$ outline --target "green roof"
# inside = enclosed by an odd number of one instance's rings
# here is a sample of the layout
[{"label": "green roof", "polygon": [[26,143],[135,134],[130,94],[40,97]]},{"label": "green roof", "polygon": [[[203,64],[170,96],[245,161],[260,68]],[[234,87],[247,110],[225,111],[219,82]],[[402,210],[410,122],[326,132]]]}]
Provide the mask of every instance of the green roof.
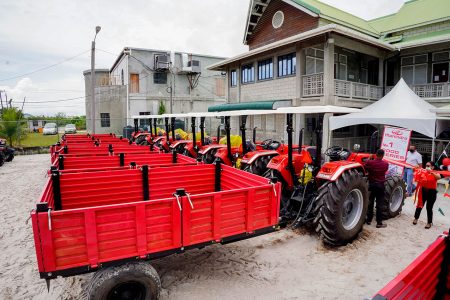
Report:
[{"label": "green roof", "polygon": [[405,3],[397,13],[386,16],[369,21],[369,24],[374,28],[381,33],[387,33],[432,22],[436,22],[438,20],[443,20],[450,19],[450,0],[413,0]]},{"label": "green roof", "polygon": [[291,0],[295,3],[317,14],[321,17],[343,25],[364,31],[378,37],[379,35],[377,31],[369,25],[368,21],[324,3],[317,0]]},{"label": "green roof", "polygon": [[450,29],[446,30],[430,32],[418,35],[405,37],[401,39],[401,42],[397,43],[392,43],[401,48],[402,46],[410,44],[416,44],[421,42],[425,42],[428,40],[433,40],[437,38],[440,38],[440,40],[450,40]]},{"label": "green roof", "polygon": [[263,101],[247,102],[233,103],[211,106],[208,108],[208,112],[221,112],[225,111],[244,110],[270,110],[275,109],[274,106],[277,102],[282,101],[287,101],[285,100],[270,100],[268,101]]},{"label": "green roof", "polygon": [[397,13],[371,20],[365,20],[317,0],[290,0],[293,2],[319,15],[319,17],[365,32],[377,37],[384,33],[392,32],[429,23],[434,23],[437,21],[450,19],[450,0],[412,0],[404,3],[404,4]]}]

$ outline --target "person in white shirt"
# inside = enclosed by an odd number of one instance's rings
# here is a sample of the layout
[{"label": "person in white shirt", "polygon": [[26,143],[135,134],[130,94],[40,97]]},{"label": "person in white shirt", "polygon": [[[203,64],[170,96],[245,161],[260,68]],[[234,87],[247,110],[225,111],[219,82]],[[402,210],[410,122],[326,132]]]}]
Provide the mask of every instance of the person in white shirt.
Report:
[{"label": "person in white shirt", "polygon": [[[415,168],[417,168],[421,167],[422,163],[422,157],[420,153],[416,151],[416,147],[414,145],[410,145],[409,151],[408,151],[406,159],[406,163],[411,165]],[[415,185],[413,183],[414,169],[410,168],[405,168],[403,176],[403,180],[406,182],[407,186],[407,197],[411,196],[415,189]]]}]

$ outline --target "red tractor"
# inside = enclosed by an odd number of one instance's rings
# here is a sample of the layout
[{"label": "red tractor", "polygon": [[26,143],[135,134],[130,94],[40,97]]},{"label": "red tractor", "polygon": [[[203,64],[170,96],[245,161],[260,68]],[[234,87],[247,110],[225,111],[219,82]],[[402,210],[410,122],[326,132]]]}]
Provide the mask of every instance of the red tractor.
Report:
[{"label": "red tractor", "polygon": [[[332,147],[327,149],[324,154],[330,157],[331,161],[323,163],[321,152],[321,130],[316,131],[317,140],[316,147],[303,147],[294,153],[292,144],[293,122],[293,112],[303,113],[304,107],[291,108],[292,113],[287,113],[288,153],[274,157],[267,166],[266,177],[280,181],[282,185],[282,194],[280,214],[283,223],[292,223],[292,227],[296,227],[307,224],[312,225],[325,243],[333,245],[344,245],[355,239],[363,227],[368,207],[368,188],[367,175],[363,165],[364,161],[372,158],[370,153],[352,153],[340,147]],[[385,219],[400,214],[405,197],[405,185],[400,176],[392,176],[386,180],[386,206]],[[333,107],[318,107],[316,113],[333,113]],[[343,112],[340,107],[337,112]]]}]

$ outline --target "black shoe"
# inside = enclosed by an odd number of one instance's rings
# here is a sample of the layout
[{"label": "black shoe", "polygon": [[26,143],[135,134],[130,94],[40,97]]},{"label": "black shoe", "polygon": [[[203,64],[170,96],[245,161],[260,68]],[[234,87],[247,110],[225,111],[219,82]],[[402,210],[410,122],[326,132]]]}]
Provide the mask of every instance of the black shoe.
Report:
[{"label": "black shoe", "polygon": [[367,225],[371,225],[371,221],[367,221],[365,222]]},{"label": "black shoe", "polygon": [[376,225],[376,228],[385,228],[388,226],[385,224],[380,223]]}]

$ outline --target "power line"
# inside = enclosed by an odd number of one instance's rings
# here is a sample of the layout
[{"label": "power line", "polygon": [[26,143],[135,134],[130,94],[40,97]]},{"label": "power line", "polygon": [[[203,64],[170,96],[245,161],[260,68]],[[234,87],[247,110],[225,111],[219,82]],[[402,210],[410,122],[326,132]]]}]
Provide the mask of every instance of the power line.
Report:
[{"label": "power line", "polygon": [[12,77],[0,79],[0,82],[15,79],[29,75],[42,71],[46,70],[61,64],[76,58],[90,51],[91,50],[88,50],[81,53],[71,57],[65,59],[59,62],[55,63],[51,65],[46,66],[36,70],[18,75]]}]

